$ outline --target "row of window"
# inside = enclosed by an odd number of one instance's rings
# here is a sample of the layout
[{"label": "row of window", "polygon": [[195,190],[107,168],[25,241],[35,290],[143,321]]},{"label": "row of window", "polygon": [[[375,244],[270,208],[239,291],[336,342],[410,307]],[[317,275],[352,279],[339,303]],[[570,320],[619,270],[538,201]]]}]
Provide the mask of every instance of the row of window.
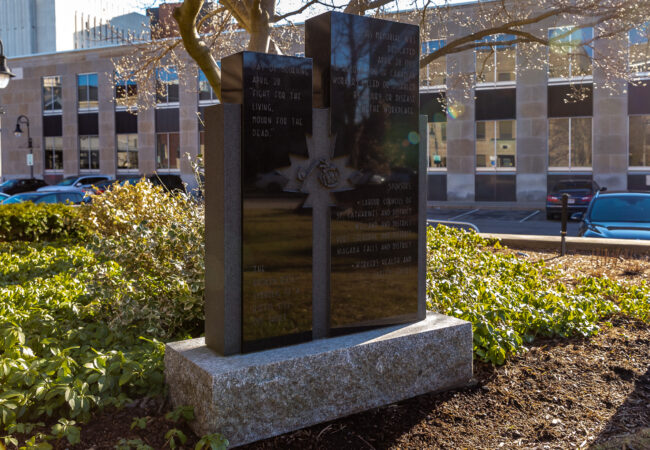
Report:
[{"label": "row of window", "polygon": [[[156,170],[180,170],[180,143],[179,132],[171,133],[156,133]],[[138,138],[136,133],[131,134],[116,134],[117,170],[127,170],[138,169]],[[79,136],[79,170],[99,170],[99,157],[100,153],[98,136]],[[44,141],[44,170],[63,170],[63,139],[59,136],[45,136]],[[204,133],[200,132],[200,146],[203,147]]]},{"label": "row of window", "polygon": [[[592,72],[592,64],[593,50],[591,46],[593,39],[593,28],[574,29],[570,27],[558,27],[547,30],[550,44],[548,52],[548,73],[550,79],[564,79],[590,76]],[[476,83],[493,83],[514,82],[516,78],[516,45],[508,43],[516,40],[515,36],[502,34],[488,37],[481,41],[489,45],[477,47],[475,51],[476,63]],[[650,72],[650,24],[642,28],[629,31],[629,58],[628,62],[631,72],[645,74]],[[443,56],[422,69],[420,78],[423,86],[446,86],[446,61]],[[445,46],[445,39],[422,42],[422,55],[432,53]]]},{"label": "row of window", "polygon": [[[156,76],[156,96],[158,104],[173,104],[179,102],[179,82],[178,75],[174,68],[157,69]],[[78,110],[83,111],[94,110],[98,109],[98,74],[94,73],[77,75],[77,92]],[[62,109],[62,83],[61,76],[47,76],[42,78],[43,109],[44,113],[59,113]],[[120,80],[116,81],[115,92],[115,97],[121,105],[135,104],[138,92],[137,83],[131,80]],[[217,102],[217,97],[203,72],[199,70],[198,89],[199,102]]]},{"label": "row of window", "polygon": [[[548,55],[549,78],[566,78],[591,76],[593,51],[590,45],[593,39],[593,28],[573,29],[569,27],[558,27],[547,30],[550,43]],[[490,44],[476,48],[476,61],[477,83],[485,83],[514,82],[516,78],[516,46],[508,43],[514,41],[515,36],[502,34],[488,37],[481,41]],[[629,32],[629,67],[637,73],[650,72],[650,25],[640,29],[635,29]],[[177,72],[173,67],[156,69],[156,96],[158,104],[179,103],[179,80]],[[94,73],[77,75],[78,105],[79,110],[96,109],[98,105],[98,75]],[[43,110],[47,112],[62,110],[61,76],[49,76],[43,78]],[[446,84],[446,58],[440,58],[421,70],[421,83],[426,86],[442,86]],[[115,87],[115,97],[123,103],[136,100],[138,90],[136,82],[129,80],[119,80]],[[199,101],[217,101],[216,96],[204,73],[199,70],[198,85]],[[436,51],[445,45],[445,39],[422,42],[422,54],[428,54]]]},{"label": "row of window", "polygon": [[[550,169],[556,168],[583,169],[592,167],[592,119],[588,117],[571,117],[569,118],[548,118],[548,165]],[[514,169],[516,165],[516,120],[498,120],[494,121],[476,121],[476,167],[480,169]],[[629,116],[629,167],[650,167],[650,115]],[[446,122],[431,122],[429,126],[429,168],[445,168],[447,164],[447,145]]]},{"label": "row of window", "polygon": [[[548,145],[549,168],[564,168],[575,169],[590,168],[592,164],[592,119],[588,117],[573,117],[569,118],[549,118]],[[476,167],[480,169],[516,169],[516,120],[476,121]],[[650,115],[629,116],[629,167],[650,167]],[[180,138],[177,132],[156,134],[156,170],[180,170]],[[429,122],[429,168],[445,168],[447,164],[447,145],[446,122]],[[137,134],[116,134],[117,170],[138,169],[138,141]],[[99,169],[99,136],[79,136],[79,169],[84,170],[92,170]],[[63,142],[60,136],[46,136],[44,140],[45,170],[63,170]],[[200,153],[203,154],[204,132],[200,132]]]}]

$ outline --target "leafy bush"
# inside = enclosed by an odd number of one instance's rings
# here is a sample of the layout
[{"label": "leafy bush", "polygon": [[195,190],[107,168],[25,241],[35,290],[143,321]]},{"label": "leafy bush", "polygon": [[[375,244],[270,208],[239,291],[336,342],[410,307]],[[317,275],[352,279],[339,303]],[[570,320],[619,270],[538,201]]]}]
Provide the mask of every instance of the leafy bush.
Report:
[{"label": "leafy bush", "polygon": [[63,238],[79,239],[86,235],[86,229],[79,220],[78,213],[79,208],[61,204],[35,204],[31,202],[16,204],[4,205],[0,206],[0,241],[51,241]]},{"label": "leafy bush", "polygon": [[624,285],[605,278],[581,277],[574,288],[560,282],[560,271],[547,268],[543,262],[532,263],[518,259],[514,256],[490,251],[490,246],[499,246],[475,234],[440,226],[427,230],[428,256],[427,287],[428,307],[438,312],[470,321],[473,325],[475,355],[482,360],[501,365],[508,356],[524,349],[524,345],[533,341],[536,336],[555,336],[566,337],[575,335],[590,336],[599,330],[598,322],[615,314],[621,313],[650,322],[650,287],[644,283],[638,286]]},{"label": "leafy bush", "polygon": [[132,397],[157,394],[163,390],[163,343],[141,337],[138,329],[131,327],[113,331],[94,313],[100,300],[90,295],[88,287],[96,272],[105,270],[93,252],[79,245],[55,245],[16,243],[0,243],[0,361],[0,438],[5,431],[5,443],[15,443],[12,434],[33,428],[33,423],[51,417],[62,419],[51,429],[54,435],[67,437],[71,443],[79,437],[73,420],[82,421],[87,420],[94,409],[110,405],[122,405]]},{"label": "leafy bush", "polygon": [[82,209],[81,220],[94,234],[90,246],[101,259],[107,262],[90,283],[91,296],[103,300],[98,305],[98,315],[114,329],[135,325],[148,335],[165,338],[184,332],[202,329],[204,281],[204,206],[185,193],[170,194],[161,187],[144,180],[135,185],[116,186],[103,194],[94,196],[92,203]]}]

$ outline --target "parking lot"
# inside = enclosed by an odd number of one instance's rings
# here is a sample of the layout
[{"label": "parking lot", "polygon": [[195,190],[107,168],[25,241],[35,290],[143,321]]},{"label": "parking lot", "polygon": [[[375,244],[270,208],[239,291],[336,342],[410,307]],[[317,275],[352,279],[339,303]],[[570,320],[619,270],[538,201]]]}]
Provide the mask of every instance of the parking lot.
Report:
[{"label": "parking lot", "polygon": [[[473,225],[478,228],[480,232],[487,233],[521,234],[544,235],[560,235],[561,225],[560,220],[546,220],[545,209],[511,210],[504,210],[473,208],[461,209],[455,208],[429,207],[427,211],[427,218],[429,222],[435,223],[441,221],[465,222]],[[567,231],[567,236],[577,236],[579,222],[569,221]]]}]

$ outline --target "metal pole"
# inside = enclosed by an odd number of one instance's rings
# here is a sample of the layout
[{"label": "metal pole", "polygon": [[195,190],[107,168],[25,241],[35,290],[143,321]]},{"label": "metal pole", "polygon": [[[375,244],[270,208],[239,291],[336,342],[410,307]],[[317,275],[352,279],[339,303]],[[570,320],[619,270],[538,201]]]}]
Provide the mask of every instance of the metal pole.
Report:
[{"label": "metal pole", "polygon": [[562,196],[562,201],[561,224],[561,256],[565,256],[567,252],[566,243],[567,228],[568,214],[568,201],[569,195],[565,192]]},{"label": "metal pole", "polygon": [[30,125],[29,120],[30,119],[26,118],[26,122],[28,139],[28,144],[30,155],[31,162],[30,169],[30,179],[34,179],[33,169],[34,165],[33,156],[33,142],[30,133]]},{"label": "metal pole", "polygon": [[27,129],[28,144],[30,159],[31,164],[28,164],[30,168],[30,178],[32,179],[34,178],[33,171],[33,167],[34,163],[33,158],[33,141],[31,137],[30,130],[30,123],[29,118],[24,115],[20,115],[17,119],[16,130],[16,135],[19,136],[22,131],[20,127],[20,123],[26,125]]}]

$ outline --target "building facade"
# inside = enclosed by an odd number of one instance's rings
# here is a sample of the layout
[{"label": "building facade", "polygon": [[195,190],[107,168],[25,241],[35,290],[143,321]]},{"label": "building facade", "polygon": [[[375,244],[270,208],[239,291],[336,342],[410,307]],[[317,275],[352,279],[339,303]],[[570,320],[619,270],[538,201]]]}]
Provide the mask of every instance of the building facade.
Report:
[{"label": "building facade", "polygon": [[118,105],[114,99],[138,96],[141,87],[133,83],[116,84],[112,59],[120,57],[133,49],[128,46],[115,46],[10,59],[10,67],[19,69],[22,75],[11,80],[11,86],[0,94],[0,102],[6,111],[2,133],[2,175],[3,179],[29,176],[29,168],[26,163],[27,139],[24,134],[17,138],[7,124],[22,114],[29,118],[34,150],[34,175],[49,182],[55,182],[66,176],[90,173],[99,173],[117,176],[147,175],[155,172],[180,174],[190,183],[193,178],[193,170],[189,159],[198,156],[202,144],[203,128],[198,116],[204,106],[216,103],[216,97],[195,66],[181,74],[170,68],[158,71],[149,88],[162,87],[154,108],[132,111]]},{"label": "building facade", "polygon": [[65,51],[81,48],[89,48],[129,42],[144,39],[148,36],[147,16],[133,11],[135,5],[133,1],[128,2],[109,0],[0,0],[0,37],[6,45],[5,52],[8,57]]},{"label": "building facade", "polygon": [[[544,25],[549,37],[564,35],[560,44],[548,48],[531,44],[499,45],[460,52],[434,62],[421,73],[421,112],[428,115],[429,168],[427,200],[434,202],[511,202],[542,204],[550,187],[562,179],[592,179],[611,190],[650,190],[650,87],[611,80],[605,69],[594,69],[590,58],[623,48],[617,63],[635,70],[640,81],[650,77],[647,53],[647,30],[631,32],[627,39],[596,40],[596,52],[580,43],[591,39],[598,30],[585,27],[567,34],[567,24],[550,21]],[[10,59],[10,66],[21,71],[22,77],[12,80],[10,88],[0,92],[0,103],[5,109],[5,125],[22,113],[30,117],[34,142],[34,173],[52,182],[64,176],[97,172],[121,176],[159,172],[180,174],[189,183],[193,178],[191,165],[185,155],[192,157],[202,153],[203,132],[200,114],[203,107],[216,103],[216,97],[194,64],[181,74],[172,69],[159,70],[150,83],[162,87],[156,107],[133,114],[117,106],[113,98],[139,94],[141,86],[114,84],[112,59],[132,50],[129,46],[117,46]],[[7,124],[2,132],[2,178],[21,177],[30,173],[25,160],[26,138],[14,136]],[[444,44],[444,38],[422,41],[422,53],[432,52]],[[580,86],[581,100],[566,102],[574,91],[574,86]],[[464,31],[449,27],[450,38]],[[508,36],[496,36],[488,39],[508,41]],[[571,48],[572,57],[567,57],[567,47]]]}]

